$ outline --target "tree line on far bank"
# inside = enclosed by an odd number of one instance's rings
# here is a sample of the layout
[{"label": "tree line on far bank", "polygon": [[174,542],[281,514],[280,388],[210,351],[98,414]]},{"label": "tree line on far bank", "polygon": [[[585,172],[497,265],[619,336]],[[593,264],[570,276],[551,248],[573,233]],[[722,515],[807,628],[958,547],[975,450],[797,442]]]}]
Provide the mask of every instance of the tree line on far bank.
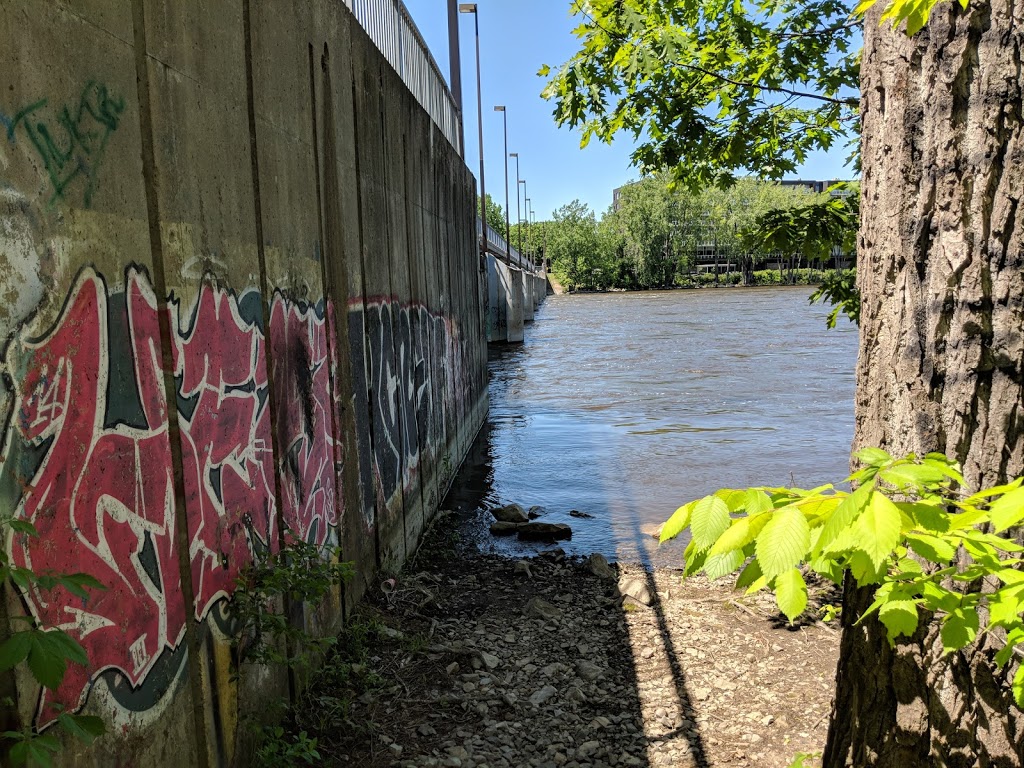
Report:
[{"label": "tree line on far bank", "polygon": [[[643,289],[817,282],[822,270],[852,266],[858,212],[855,184],[817,194],[807,189],[741,177],[726,188],[713,187],[696,192],[672,188],[669,174],[652,174],[622,188],[615,204],[599,218],[585,203],[575,200],[555,210],[552,220],[512,227],[512,244],[534,254],[545,254],[552,272],[567,290]],[[488,200],[489,215],[505,218],[499,206]]]}]

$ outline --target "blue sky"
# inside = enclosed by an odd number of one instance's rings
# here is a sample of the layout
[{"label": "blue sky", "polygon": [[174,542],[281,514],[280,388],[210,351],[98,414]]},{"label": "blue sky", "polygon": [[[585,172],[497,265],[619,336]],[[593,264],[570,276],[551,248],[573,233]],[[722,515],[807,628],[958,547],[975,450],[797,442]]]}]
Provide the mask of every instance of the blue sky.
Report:
[{"label": "blue sky", "polygon": [[[478,0],[481,46],[486,191],[504,206],[503,138],[502,115],[493,111],[495,105],[504,104],[508,110],[509,152],[520,152],[520,166],[538,220],[548,218],[554,209],[578,197],[600,214],[612,203],[612,189],[639,175],[628,159],[634,145],[628,136],[619,137],[611,146],[595,141],[582,151],[579,147],[579,132],[555,126],[551,104],[539,97],[545,81],[536,74],[543,64],[558,65],[569,59],[577,49],[577,39],[570,33],[575,24],[569,15],[570,0]],[[460,15],[467,163],[479,178],[474,40],[472,15]],[[443,73],[449,73],[447,11],[447,0],[404,0]],[[819,152],[801,170],[800,177],[822,179],[847,177],[850,171],[842,166],[848,150],[841,147],[827,154]],[[515,221],[515,160],[510,163],[510,208]]]}]

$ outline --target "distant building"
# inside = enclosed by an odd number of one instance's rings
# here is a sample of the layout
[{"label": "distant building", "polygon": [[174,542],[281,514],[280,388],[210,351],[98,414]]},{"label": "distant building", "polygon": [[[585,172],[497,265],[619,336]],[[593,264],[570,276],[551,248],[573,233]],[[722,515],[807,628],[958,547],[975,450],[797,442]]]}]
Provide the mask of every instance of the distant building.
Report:
[{"label": "distant building", "polygon": [[[812,193],[822,193],[828,191],[830,187],[843,183],[851,183],[847,180],[807,180],[798,179],[794,180],[783,180],[779,182],[781,186],[791,188],[803,188]],[[847,189],[842,189],[838,190],[833,190],[830,194],[834,197],[846,197],[850,195],[851,191]]]},{"label": "distant building", "polygon": [[620,187],[613,189],[613,201],[612,206],[614,211],[619,211],[621,206],[621,197],[624,190],[629,187],[637,183],[638,182],[630,182]]}]

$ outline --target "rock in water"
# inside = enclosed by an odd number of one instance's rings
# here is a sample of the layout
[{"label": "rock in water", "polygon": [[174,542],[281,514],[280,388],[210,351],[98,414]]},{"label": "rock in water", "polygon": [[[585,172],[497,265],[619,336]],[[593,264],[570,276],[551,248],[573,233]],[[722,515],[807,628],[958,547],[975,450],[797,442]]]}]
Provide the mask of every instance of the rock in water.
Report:
[{"label": "rock in water", "polygon": [[617,580],[618,576],[616,572],[607,561],[605,557],[597,553],[590,555],[587,564],[588,571],[599,578],[612,581]]},{"label": "rock in water", "polygon": [[546,509],[541,506],[532,506],[528,511],[528,516],[530,520],[534,520],[546,514]]},{"label": "rock in water", "polygon": [[500,522],[515,523],[527,523],[529,519],[528,515],[521,505],[513,503],[503,507],[495,508],[490,510],[495,519]]},{"label": "rock in water", "polygon": [[584,512],[577,510],[571,510],[568,514],[572,517],[582,519],[593,519],[594,515]]},{"label": "rock in water", "polygon": [[520,540],[549,542],[572,539],[572,530],[568,525],[562,524],[542,523],[533,522],[522,525],[517,532]]},{"label": "rock in water", "polygon": [[490,527],[490,532],[495,536],[508,536],[516,534],[522,524],[523,523],[503,522],[499,521],[494,523]]}]

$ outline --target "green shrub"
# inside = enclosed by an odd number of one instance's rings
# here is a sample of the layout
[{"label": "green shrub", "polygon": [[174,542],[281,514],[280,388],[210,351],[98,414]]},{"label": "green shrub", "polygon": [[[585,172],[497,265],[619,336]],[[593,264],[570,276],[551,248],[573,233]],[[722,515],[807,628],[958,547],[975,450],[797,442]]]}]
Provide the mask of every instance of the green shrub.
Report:
[{"label": "green shrub", "polygon": [[[874,602],[857,622],[874,613],[887,630],[890,643],[916,632],[921,621],[936,622],[945,652],[959,651],[987,633],[1006,638],[994,660],[1005,666],[1024,645],[1024,549],[1011,535],[1024,521],[1024,479],[971,494],[957,464],[940,453],[896,459],[878,448],[865,448],[855,455],[863,468],[846,479],[856,489],[849,493],[827,485],[811,490],[776,488],[727,489],[683,506],[664,524],[660,541],[672,539],[688,528],[693,536],[685,552],[685,576],[701,571],[713,580],[740,570],[735,587],[752,592],[767,588],[775,593],[779,610],[793,622],[808,606],[805,573],[809,571],[840,585],[848,571],[860,586],[874,585]],[[1012,689],[1018,705],[1024,707],[1024,665],[1018,667]],[[985,593],[971,585],[991,585]]]}]

